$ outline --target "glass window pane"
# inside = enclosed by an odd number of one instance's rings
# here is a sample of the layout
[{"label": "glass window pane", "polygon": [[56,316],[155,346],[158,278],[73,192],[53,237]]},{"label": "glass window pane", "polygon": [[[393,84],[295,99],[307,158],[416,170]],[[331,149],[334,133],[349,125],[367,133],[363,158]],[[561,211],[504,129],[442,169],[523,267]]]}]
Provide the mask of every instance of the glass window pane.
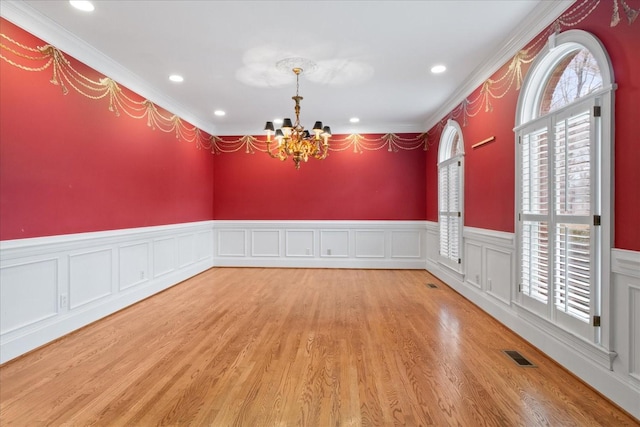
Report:
[{"label": "glass window pane", "polygon": [[558,109],[575,101],[603,87],[601,73],[596,60],[588,49],[583,48],[573,51],[563,58],[550,73],[545,85],[540,102],[539,115],[541,116]]},{"label": "glass window pane", "polygon": [[457,155],[461,153],[460,141],[459,134],[456,132],[453,138],[451,145],[451,149],[450,153],[449,158],[455,157]]}]

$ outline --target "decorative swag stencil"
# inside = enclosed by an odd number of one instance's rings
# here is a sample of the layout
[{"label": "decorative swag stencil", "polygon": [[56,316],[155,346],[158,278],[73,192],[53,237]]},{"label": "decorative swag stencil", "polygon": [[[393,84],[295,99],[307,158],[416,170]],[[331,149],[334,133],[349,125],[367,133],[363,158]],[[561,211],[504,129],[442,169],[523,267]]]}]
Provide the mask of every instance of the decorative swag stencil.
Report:
[{"label": "decorative swag stencil", "polygon": [[[25,71],[40,72],[51,70],[51,83],[60,87],[63,94],[67,95],[70,88],[81,95],[93,100],[108,99],[108,110],[119,116],[123,113],[134,119],[146,119],[150,129],[176,134],[176,139],[195,144],[198,149],[206,149],[216,154],[237,152],[243,150],[247,153],[266,152],[265,136],[256,137],[251,135],[236,137],[210,135],[173,114],[119,86],[117,82],[108,77],[93,79],[76,70],[70,60],[58,49],[52,45],[28,46],[0,32],[0,58],[13,66]],[[385,149],[389,152],[420,149],[427,150],[435,141],[434,136],[441,131],[449,119],[461,120],[463,126],[467,125],[467,119],[476,116],[481,111],[492,113],[492,100],[502,98],[513,89],[518,91],[523,81],[523,65],[531,63],[542,49],[550,35],[578,25],[598,7],[602,0],[584,0],[576,3],[526,47],[515,55],[502,75],[490,78],[485,81],[476,95],[467,97],[430,131],[415,135],[399,135],[390,133],[379,136],[354,134],[332,137],[329,150],[336,152],[351,150],[356,153]],[[621,20],[621,7],[629,25],[634,23],[640,11],[629,6],[627,0],[612,0],[611,27],[617,26]]]}]

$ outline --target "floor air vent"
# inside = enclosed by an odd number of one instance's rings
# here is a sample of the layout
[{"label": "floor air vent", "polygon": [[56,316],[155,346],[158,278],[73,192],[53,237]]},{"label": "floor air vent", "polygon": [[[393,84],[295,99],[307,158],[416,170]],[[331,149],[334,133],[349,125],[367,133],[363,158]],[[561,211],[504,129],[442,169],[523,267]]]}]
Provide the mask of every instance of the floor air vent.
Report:
[{"label": "floor air vent", "polygon": [[432,283],[427,283],[426,286],[430,288],[434,289],[438,288],[436,287],[438,286]]},{"label": "floor air vent", "polygon": [[517,351],[513,350],[503,350],[504,353],[508,356],[517,364],[522,367],[536,367],[536,366]]}]

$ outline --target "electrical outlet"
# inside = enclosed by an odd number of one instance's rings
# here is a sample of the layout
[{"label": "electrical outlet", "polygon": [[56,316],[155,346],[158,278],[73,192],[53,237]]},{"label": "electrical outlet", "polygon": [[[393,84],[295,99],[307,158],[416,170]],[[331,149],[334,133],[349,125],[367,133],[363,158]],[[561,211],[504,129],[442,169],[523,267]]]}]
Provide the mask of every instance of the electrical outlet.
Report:
[{"label": "electrical outlet", "polygon": [[311,251],[310,248],[306,248],[306,255],[311,255]]},{"label": "electrical outlet", "polygon": [[68,303],[68,299],[66,294],[61,294],[59,304],[60,304],[60,308],[66,308]]},{"label": "electrical outlet", "polygon": [[331,256],[330,255],[332,254],[332,250],[331,249],[327,249],[327,255]]},{"label": "electrical outlet", "polygon": [[141,280],[145,279],[145,272],[146,271],[142,270],[140,272],[140,278]]}]

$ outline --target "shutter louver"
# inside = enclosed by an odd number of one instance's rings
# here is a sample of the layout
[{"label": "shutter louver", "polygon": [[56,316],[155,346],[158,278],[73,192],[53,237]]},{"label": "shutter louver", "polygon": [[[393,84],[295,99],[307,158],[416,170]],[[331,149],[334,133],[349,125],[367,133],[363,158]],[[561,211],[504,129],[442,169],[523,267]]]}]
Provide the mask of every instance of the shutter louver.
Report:
[{"label": "shutter louver", "polygon": [[549,157],[548,130],[544,128],[524,135],[521,142],[522,148],[522,178],[521,182],[522,202],[522,232],[521,275],[522,293],[546,304],[549,297],[549,237],[548,222],[544,221],[549,213],[549,203],[548,190],[549,182],[548,163]]}]

